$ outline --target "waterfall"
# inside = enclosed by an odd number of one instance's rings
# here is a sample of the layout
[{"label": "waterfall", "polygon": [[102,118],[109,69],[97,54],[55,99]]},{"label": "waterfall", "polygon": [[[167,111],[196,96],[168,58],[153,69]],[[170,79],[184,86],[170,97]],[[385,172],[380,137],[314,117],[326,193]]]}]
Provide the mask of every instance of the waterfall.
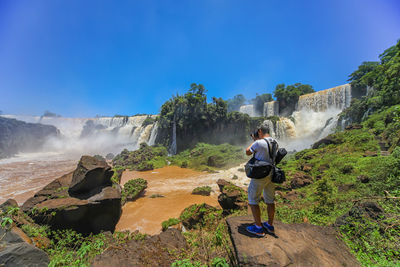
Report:
[{"label": "waterfall", "polygon": [[176,127],[175,114],[174,116],[173,127],[172,131],[173,129],[172,136],[172,140],[170,148],[170,154],[172,155],[176,155],[177,151],[177,147],[176,132]]},{"label": "waterfall", "polygon": [[157,122],[153,125],[150,136],[148,143],[148,144],[152,146],[153,144],[154,146],[155,142],[158,132],[158,122]]},{"label": "waterfall", "polygon": [[[87,153],[109,153],[107,152],[119,153],[123,148],[127,148],[131,150],[137,149],[140,143],[145,142],[149,144],[154,144],[157,134],[157,126],[154,124],[150,124],[144,127],[142,126],[148,115],[138,116],[105,117],[87,118],[42,117],[36,116],[22,116],[6,115],[4,116],[28,122],[52,125],[58,128],[61,133],[61,137],[51,139],[46,143],[45,148],[49,151],[63,151],[89,154]],[[155,119],[155,115],[150,116]]]},{"label": "waterfall", "polygon": [[350,106],[352,96],[351,95],[351,88],[350,84],[344,84],[346,85],[339,86],[309,94],[300,96],[297,107],[296,111],[303,110],[308,110],[318,112],[323,112],[329,109],[333,109],[342,110]]},{"label": "waterfall", "polygon": [[251,117],[254,117],[255,116],[254,105],[244,105],[239,108],[239,112],[247,114]]},{"label": "waterfall", "polygon": [[279,102],[277,101],[271,101],[269,102],[265,102],[264,105],[264,117],[279,116]]},{"label": "waterfall", "polygon": [[289,119],[285,117],[281,117],[279,121],[277,121],[276,126],[276,138],[280,140],[285,140],[296,137],[296,132],[295,125],[292,120]]},{"label": "waterfall", "polygon": [[294,123],[289,119],[285,117],[281,117],[278,121],[274,122],[270,120],[266,120],[262,123],[265,125],[270,129],[270,135],[278,140],[282,141],[285,140],[292,139],[296,137],[296,132]]},{"label": "waterfall", "polygon": [[[300,96],[296,109],[289,118],[281,117],[276,121],[267,120],[262,123],[270,127],[272,136],[289,149],[295,149],[297,150],[306,148],[316,141],[326,136],[335,131],[338,125],[339,115],[344,109],[350,106],[352,97],[351,85],[347,84],[309,94]],[[264,103],[264,117],[278,116],[279,112],[279,103],[274,101]]]}]

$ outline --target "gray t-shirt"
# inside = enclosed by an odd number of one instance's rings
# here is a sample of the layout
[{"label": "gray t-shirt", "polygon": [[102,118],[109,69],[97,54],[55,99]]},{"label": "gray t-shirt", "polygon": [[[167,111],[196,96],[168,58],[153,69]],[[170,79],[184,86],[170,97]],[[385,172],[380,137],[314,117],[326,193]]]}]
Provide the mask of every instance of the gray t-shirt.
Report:
[{"label": "gray t-shirt", "polygon": [[[265,161],[271,160],[269,154],[269,150],[270,148],[267,143],[264,139],[258,139],[260,140],[256,140],[252,145],[251,144],[250,151],[255,154],[255,158],[258,160]],[[266,138],[269,142],[271,142],[276,139],[271,138],[273,137],[270,137]],[[278,148],[277,146],[276,150],[276,152]]]}]

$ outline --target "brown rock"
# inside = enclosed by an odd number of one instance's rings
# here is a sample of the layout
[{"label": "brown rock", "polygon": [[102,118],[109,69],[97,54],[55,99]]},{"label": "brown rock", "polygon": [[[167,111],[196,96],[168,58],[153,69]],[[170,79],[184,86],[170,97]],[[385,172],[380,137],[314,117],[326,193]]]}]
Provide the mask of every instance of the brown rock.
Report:
[{"label": "brown rock", "polygon": [[18,227],[14,226],[11,228],[11,232],[12,232],[17,235],[25,242],[29,244],[32,244],[32,240]]},{"label": "brown rock", "polygon": [[345,130],[349,130],[362,129],[363,127],[362,125],[358,124],[351,124],[353,125],[349,125],[345,127]]},{"label": "brown rock", "polygon": [[49,262],[49,257],[45,252],[26,242],[24,240],[26,237],[21,230],[14,229],[10,231],[4,229],[0,227],[1,246],[0,249],[0,266],[33,266],[42,267],[48,266]]},{"label": "brown rock", "polygon": [[7,200],[3,203],[0,205],[0,211],[5,212],[6,212],[9,207],[18,207],[18,202],[17,204],[16,200],[12,199],[9,199]]},{"label": "brown rock", "polygon": [[286,224],[279,222],[275,222],[276,236],[267,235],[265,238],[257,238],[246,232],[245,227],[253,223],[253,218],[250,216],[243,216],[239,217],[231,217],[227,219],[227,222],[239,267],[240,266],[315,266],[321,267],[342,266],[361,266],[350,252],[346,245],[338,238],[334,228],[317,226],[305,223],[299,224]]},{"label": "brown rock", "polygon": [[112,185],[111,179],[113,172],[110,167],[105,161],[97,159],[98,158],[87,156],[82,156],[75,171],[73,172],[73,176],[68,190],[70,195],[86,194],[90,192],[95,188],[103,187]]},{"label": "brown rock", "polygon": [[366,157],[377,157],[378,155],[379,154],[375,151],[366,151],[363,156]]},{"label": "brown rock", "polygon": [[247,207],[247,203],[246,192],[241,188],[225,180],[221,179],[220,178],[217,182],[218,185],[221,193],[218,197],[218,201],[225,213],[230,213],[232,210],[236,210],[241,209]]},{"label": "brown rock", "polygon": [[217,211],[217,209],[205,203],[199,205],[197,204],[192,205],[188,207],[183,210],[180,216],[181,221],[183,225],[186,229],[194,229],[200,223],[202,223],[204,216],[210,213]]},{"label": "brown rock", "polygon": [[355,188],[355,185],[353,184],[343,184],[338,186],[338,191],[341,192],[345,192]]},{"label": "brown rock", "polygon": [[[76,170],[57,179],[46,186],[23,204],[22,209],[32,217],[36,223],[49,225],[54,229],[73,229],[82,233],[98,233],[101,231],[114,231],[116,225],[122,212],[121,207],[121,188],[117,185],[111,186],[110,177],[111,172],[109,166],[104,162],[87,156],[83,156]],[[69,194],[70,185],[75,176],[74,195]]]},{"label": "brown rock", "polygon": [[302,172],[298,172],[294,174],[290,184],[292,189],[300,188],[308,185],[312,183],[312,177],[306,174],[300,173]]},{"label": "brown rock", "polygon": [[337,144],[341,143],[339,141],[335,139],[333,135],[328,135],[328,136],[318,141],[312,145],[313,150],[314,149],[318,149],[320,146],[324,145]]},{"label": "brown rock", "polygon": [[371,179],[367,176],[365,175],[361,175],[356,178],[362,183],[368,183],[370,180]]},{"label": "brown rock", "polygon": [[331,167],[330,166],[329,164],[323,164],[319,166],[318,169],[319,172],[323,172]]},{"label": "brown rock", "polygon": [[296,191],[292,190],[292,191],[287,192],[282,198],[285,200],[293,202],[294,201],[300,197],[304,197],[304,194],[300,193]]},{"label": "brown rock", "polygon": [[310,172],[312,169],[312,165],[310,164],[306,164],[302,166],[302,170],[305,172]]},{"label": "brown rock", "polygon": [[122,267],[145,266],[170,266],[177,258],[179,254],[187,249],[187,244],[185,239],[179,230],[175,229],[167,229],[167,230],[158,235],[147,238],[144,240],[138,240],[132,239],[126,243],[108,248],[101,254],[96,256],[92,264],[93,267],[116,267],[114,266]]}]

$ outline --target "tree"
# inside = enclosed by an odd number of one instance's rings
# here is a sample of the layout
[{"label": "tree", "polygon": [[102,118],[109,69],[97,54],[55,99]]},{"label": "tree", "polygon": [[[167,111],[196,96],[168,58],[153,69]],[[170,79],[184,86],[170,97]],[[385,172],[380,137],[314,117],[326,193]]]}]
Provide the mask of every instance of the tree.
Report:
[{"label": "tree", "polygon": [[58,115],[57,114],[50,111],[46,110],[42,116],[43,117],[60,117],[62,116]]},{"label": "tree", "polygon": [[267,102],[273,101],[272,95],[268,93],[260,95],[256,94],[256,98],[252,99],[252,102],[254,106],[254,111],[255,109],[256,114],[258,114],[262,115],[263,113],[264,107],[264,103]]},{"label": "tree", "polygon": [[312,86],[307,84],[296,83],[292,85],[285,86],[285,84],[278,84],[276,87],[274,92],[274,96],[279,102],[280,109],[281,111],[286,110],[290,113],[294,110],[299,98],[299,96],[306,94],[315,92]]},{"label": "tree", "polygon": [[386,49],[379,57],[381,62],[363,62],[356,71],[349,75],[353,90],[365,90],[368,85],[375,89],[368,95],[363,97],[357,101],[353,101],[349,108],[343,112],[342,116],[353,123],[360,122],[363,118],[367,118],[363,114],[372,113],[393,105],[400,104],[400,39],[396,45]]},{"label": "tree", "polygon": [[237,111],[239,110],[240,106],[244,105],[246,101],[246,98],[241,94],[235,95],[233,99],[228,99],[227,102],[227,106],[228,112]]}]

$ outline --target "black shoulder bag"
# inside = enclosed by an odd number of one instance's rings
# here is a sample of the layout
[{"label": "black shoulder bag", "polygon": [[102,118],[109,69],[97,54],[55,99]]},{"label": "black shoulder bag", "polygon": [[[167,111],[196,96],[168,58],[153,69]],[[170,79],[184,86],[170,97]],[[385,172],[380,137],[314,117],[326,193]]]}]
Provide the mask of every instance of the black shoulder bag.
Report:
[{"label": "black shoulder bag", "polygon": [[257,160],[253,154],[253,157],[247,162],[245,166],[245,170],[247,177],[255,179],[259,179],[267,177],[270,173],[273,168],[273,163],[269,161],[265,161]]},{"label": "black shoulder bag", "polygon": [[[275,164],[272,165],[272,175],[271,180],[273,183],[277,183],[280,184],[286,181],[286,179],[284,171],[278,167],[277,168]],[[278,157],[280,162],[281,161],[283,157],[287,154],[287,152],[284,148],[278,150],[277,157],[276,159],[272,156],[273,154],[274,153],[270,150],[275,150],[274,145],[274,144],[270,146],[270,143],[265,139],[264,139],[267,143],[269,148],[269,152],[270,158],[271,158],[273,163],[275,163],[275,159],[276,160]]]}]

